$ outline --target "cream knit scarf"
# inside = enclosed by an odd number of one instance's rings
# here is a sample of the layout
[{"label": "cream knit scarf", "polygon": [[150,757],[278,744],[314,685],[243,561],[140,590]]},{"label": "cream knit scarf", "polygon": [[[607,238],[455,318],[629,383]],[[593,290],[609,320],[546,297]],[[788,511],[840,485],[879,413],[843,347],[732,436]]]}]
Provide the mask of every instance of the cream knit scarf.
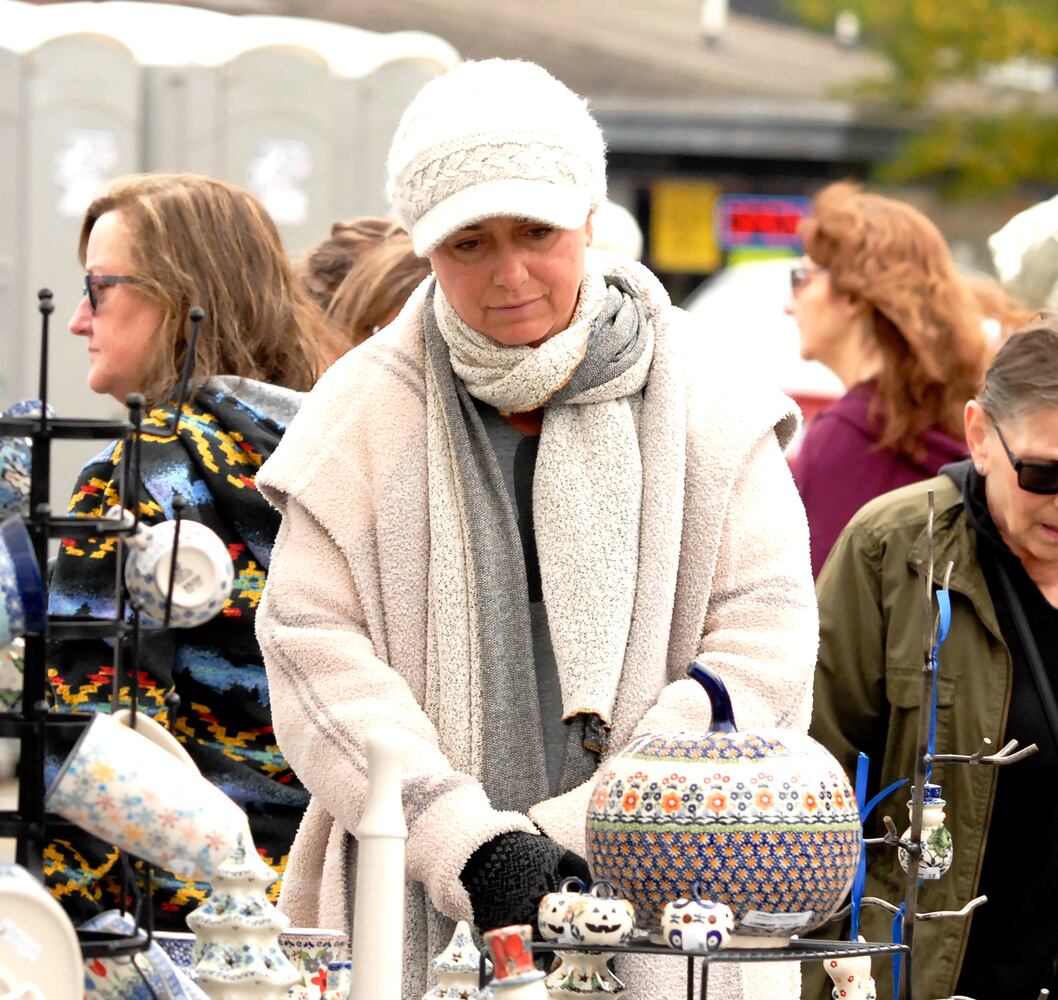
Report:
[{"label": "cream knit scarf", "polygon": [[534,530],[565,718],[594,715],[609,725],[629,637],[637,578],[643,474],[637,427],[638,408],[653,356],[654,330],[632,285],[617,275],[607,278],[589,264],[570,326],[537,348],[503,346],[466,326],[436,286],[423,308],[427,347],[427,445],[431,540],[426,708],[437,721],[442,744],[456,769],[480,777],[495,806],[524,811],[547,795],[525,572],[515,517],[494,455],[470,395],[508,414],[546,406],[533,485]]}]

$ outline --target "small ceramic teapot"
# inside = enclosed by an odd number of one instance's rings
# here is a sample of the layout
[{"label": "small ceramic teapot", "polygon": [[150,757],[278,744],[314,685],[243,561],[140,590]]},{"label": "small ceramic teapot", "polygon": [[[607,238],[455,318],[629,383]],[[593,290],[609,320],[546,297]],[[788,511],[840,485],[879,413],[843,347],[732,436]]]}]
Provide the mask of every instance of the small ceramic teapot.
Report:
[{"label": "small ceramic teapot", "polygon": [[564,943],[571,941],[570,923],[574,905],[587,888],[580,879],[573,877],[562,881],[559,891],[546,894],[542,898],[538,908],[538,928],[543,940]]},{"label": "small ceramic teapot", "polygon": [[587,817],[587,855],[592,872],[622,887],[635,907],[638,923],[660,944],[663,902],[689,896],[693,882],[700,881],[702,896],[730,906],[736,923],[729,947],[779,947],[826,922],[851,887],[861,850],[862,830],[853,788],[840,765],[820,744],[798,731],[737,732],[727,688],[714,672],[695,662],[687,672],[704,687],[713,711],[710,731],[642,735],[605,764],[593,793]]},{"label": "small ceramic teapot", "polygon": [[730,908],[724,904],[701,899],[697,881],[692,888],[692,898],[683,898],[672,901],[665,906],[662,919],[662,929],[667,944],[671,947],[685,951],[712,951],[724,947],[728,942],[734,927],[734,916]]},{"label": "small ceramic teapot", "polygon": [[[875,983],[871,975],[871,956],[856,956],[852,957],[826,959],[823,963],[824,969],[834,984],[831,993],[831,1000],[876,1000],[877,995]],[[865,940],[860,936],[859,941]]]},{"label": "small ceramic teapot", "polygon": [[[574,901],[569,919],[570,939],[579,944],[598,947],[623,945],[629,940],[634,929],[634,908],[627,900],[618,898],[612,885],[604,881],[594,883],[588,894],[582,894]],[[624,985],[608,966],[613,953],[569,951],[563,954],[563,976],[560,981],[554,983],[555,974],[547,980],[552,998],[560,998],[617,994],[624,990]]]},{"label": "small ceramic teapot", "polygon": [[[941,785],[927,783],[924,787],[924,801],[921,836],[922,851],[919,867],[919,878],[927,880],[937,880],[949,870],[953,859],[953,844],[950,832],[944,824],[945,816]],[[904,871],[908,870],[910,859],[906,850],[901,846],[898,851],[898,860]],[[902,840],[910,841],[910,826],[904,833]],[[910,812],[913,806],[913,799],[907,803]]]},{"label": "small ceramic teapot", "polygon": [[[579,879],[572,877],[564,880],[557,892],[549,893],[542,898],[538,908],[538,929],[543,940],[565,944],[573,942],[570,926],[574,905],[588,887]],[[564,951],[556,952],[556,957],[546,980],[546,985],[549,990],[557,990],[571,972],[568,960],[569,953]]]}]

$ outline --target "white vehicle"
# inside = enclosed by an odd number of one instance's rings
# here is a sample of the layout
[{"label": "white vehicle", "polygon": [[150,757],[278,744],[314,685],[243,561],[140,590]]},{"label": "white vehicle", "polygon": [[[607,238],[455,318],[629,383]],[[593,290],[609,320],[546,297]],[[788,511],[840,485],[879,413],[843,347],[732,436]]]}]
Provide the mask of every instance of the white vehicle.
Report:
[{"label": "white vehicle", "polygon": [[707,279],[682,306],[699,321],[696,325],[705,335],[722,339],[734,365],[748,367],[760,379],[771,383],[794,398],[807,418],[844,394],[844,388],[836,375],[819,362],[802,360],[799,353],[799,333],[795,321],[783,311],[790,294],[790,271],[799,259],[793,256],[742,263],[725,269]]}]

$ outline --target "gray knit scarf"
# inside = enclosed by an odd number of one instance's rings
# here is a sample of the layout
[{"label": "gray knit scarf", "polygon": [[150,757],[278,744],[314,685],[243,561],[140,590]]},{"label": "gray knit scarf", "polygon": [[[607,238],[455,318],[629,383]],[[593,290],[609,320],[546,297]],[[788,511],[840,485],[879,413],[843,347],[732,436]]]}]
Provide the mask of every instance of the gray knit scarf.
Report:
[{"label": "gray knit scarf", "polygon": [[480,778],[495,808],[523,811],[548,797],[525,568],[516,518],[497,462],[472,396],[508,414],[546,406],[533,487],[534,528],[546,605],[570,738],[560,792],[590,777],[597,761],[584,727],[597,720],[608,726],[625,655],[636,588],[642,472],[635,418],[653,353],[653,329],[630,282],[588,270],[570,326],[537,348],[502,346],[466,326],[435,285],[423,308],[427,362],[427,445],[431,534],[426,708],[437,719],[441,743],[455,768]]}]

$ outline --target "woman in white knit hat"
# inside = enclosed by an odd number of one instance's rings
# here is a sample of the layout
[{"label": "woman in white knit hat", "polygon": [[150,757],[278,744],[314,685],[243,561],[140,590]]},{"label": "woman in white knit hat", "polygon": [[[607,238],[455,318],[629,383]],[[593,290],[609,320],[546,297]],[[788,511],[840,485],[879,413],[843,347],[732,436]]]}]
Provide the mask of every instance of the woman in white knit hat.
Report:
[{"label": "woman in white knit hat", "polygon": [[[680,677],[695,656],[724,675],[743,726],[807,727],[817,635],[805,517],[781,452],[798,422],[794,405],[713,364],[706,332],[695,330],[643,266],[590,250],[593,210],[606,199],[604,140],[584,101],[533,63],[490,60],[466,63],[426,85],[404,114],[389,154],[389,191],[394,210],[434,270],[389,327],[335,365],[319,383],[256,482],[285,515],[258,618],[279,744],[314,797],[289,864],[280,905],[297,924],[349,926],[355,831],[365,796],[364,736],[380,723],[398,726],[407,742],[403,797],[408,828],[404,996],[422,996],[429,957],[446,944],[451,918],[473,919],[481,929],[532,919],[537,900],[567,875],[584,875],[586,805],[600,761],[639,731],[707,729],[709,707],[697,685]],[[680,991],[681,963],[624,962],[629,1000]],[[743,972],[727,965],[711,976],[711,996],[740,997]],[[769,997],[796,996],[795,973],[765,973]]]}]

